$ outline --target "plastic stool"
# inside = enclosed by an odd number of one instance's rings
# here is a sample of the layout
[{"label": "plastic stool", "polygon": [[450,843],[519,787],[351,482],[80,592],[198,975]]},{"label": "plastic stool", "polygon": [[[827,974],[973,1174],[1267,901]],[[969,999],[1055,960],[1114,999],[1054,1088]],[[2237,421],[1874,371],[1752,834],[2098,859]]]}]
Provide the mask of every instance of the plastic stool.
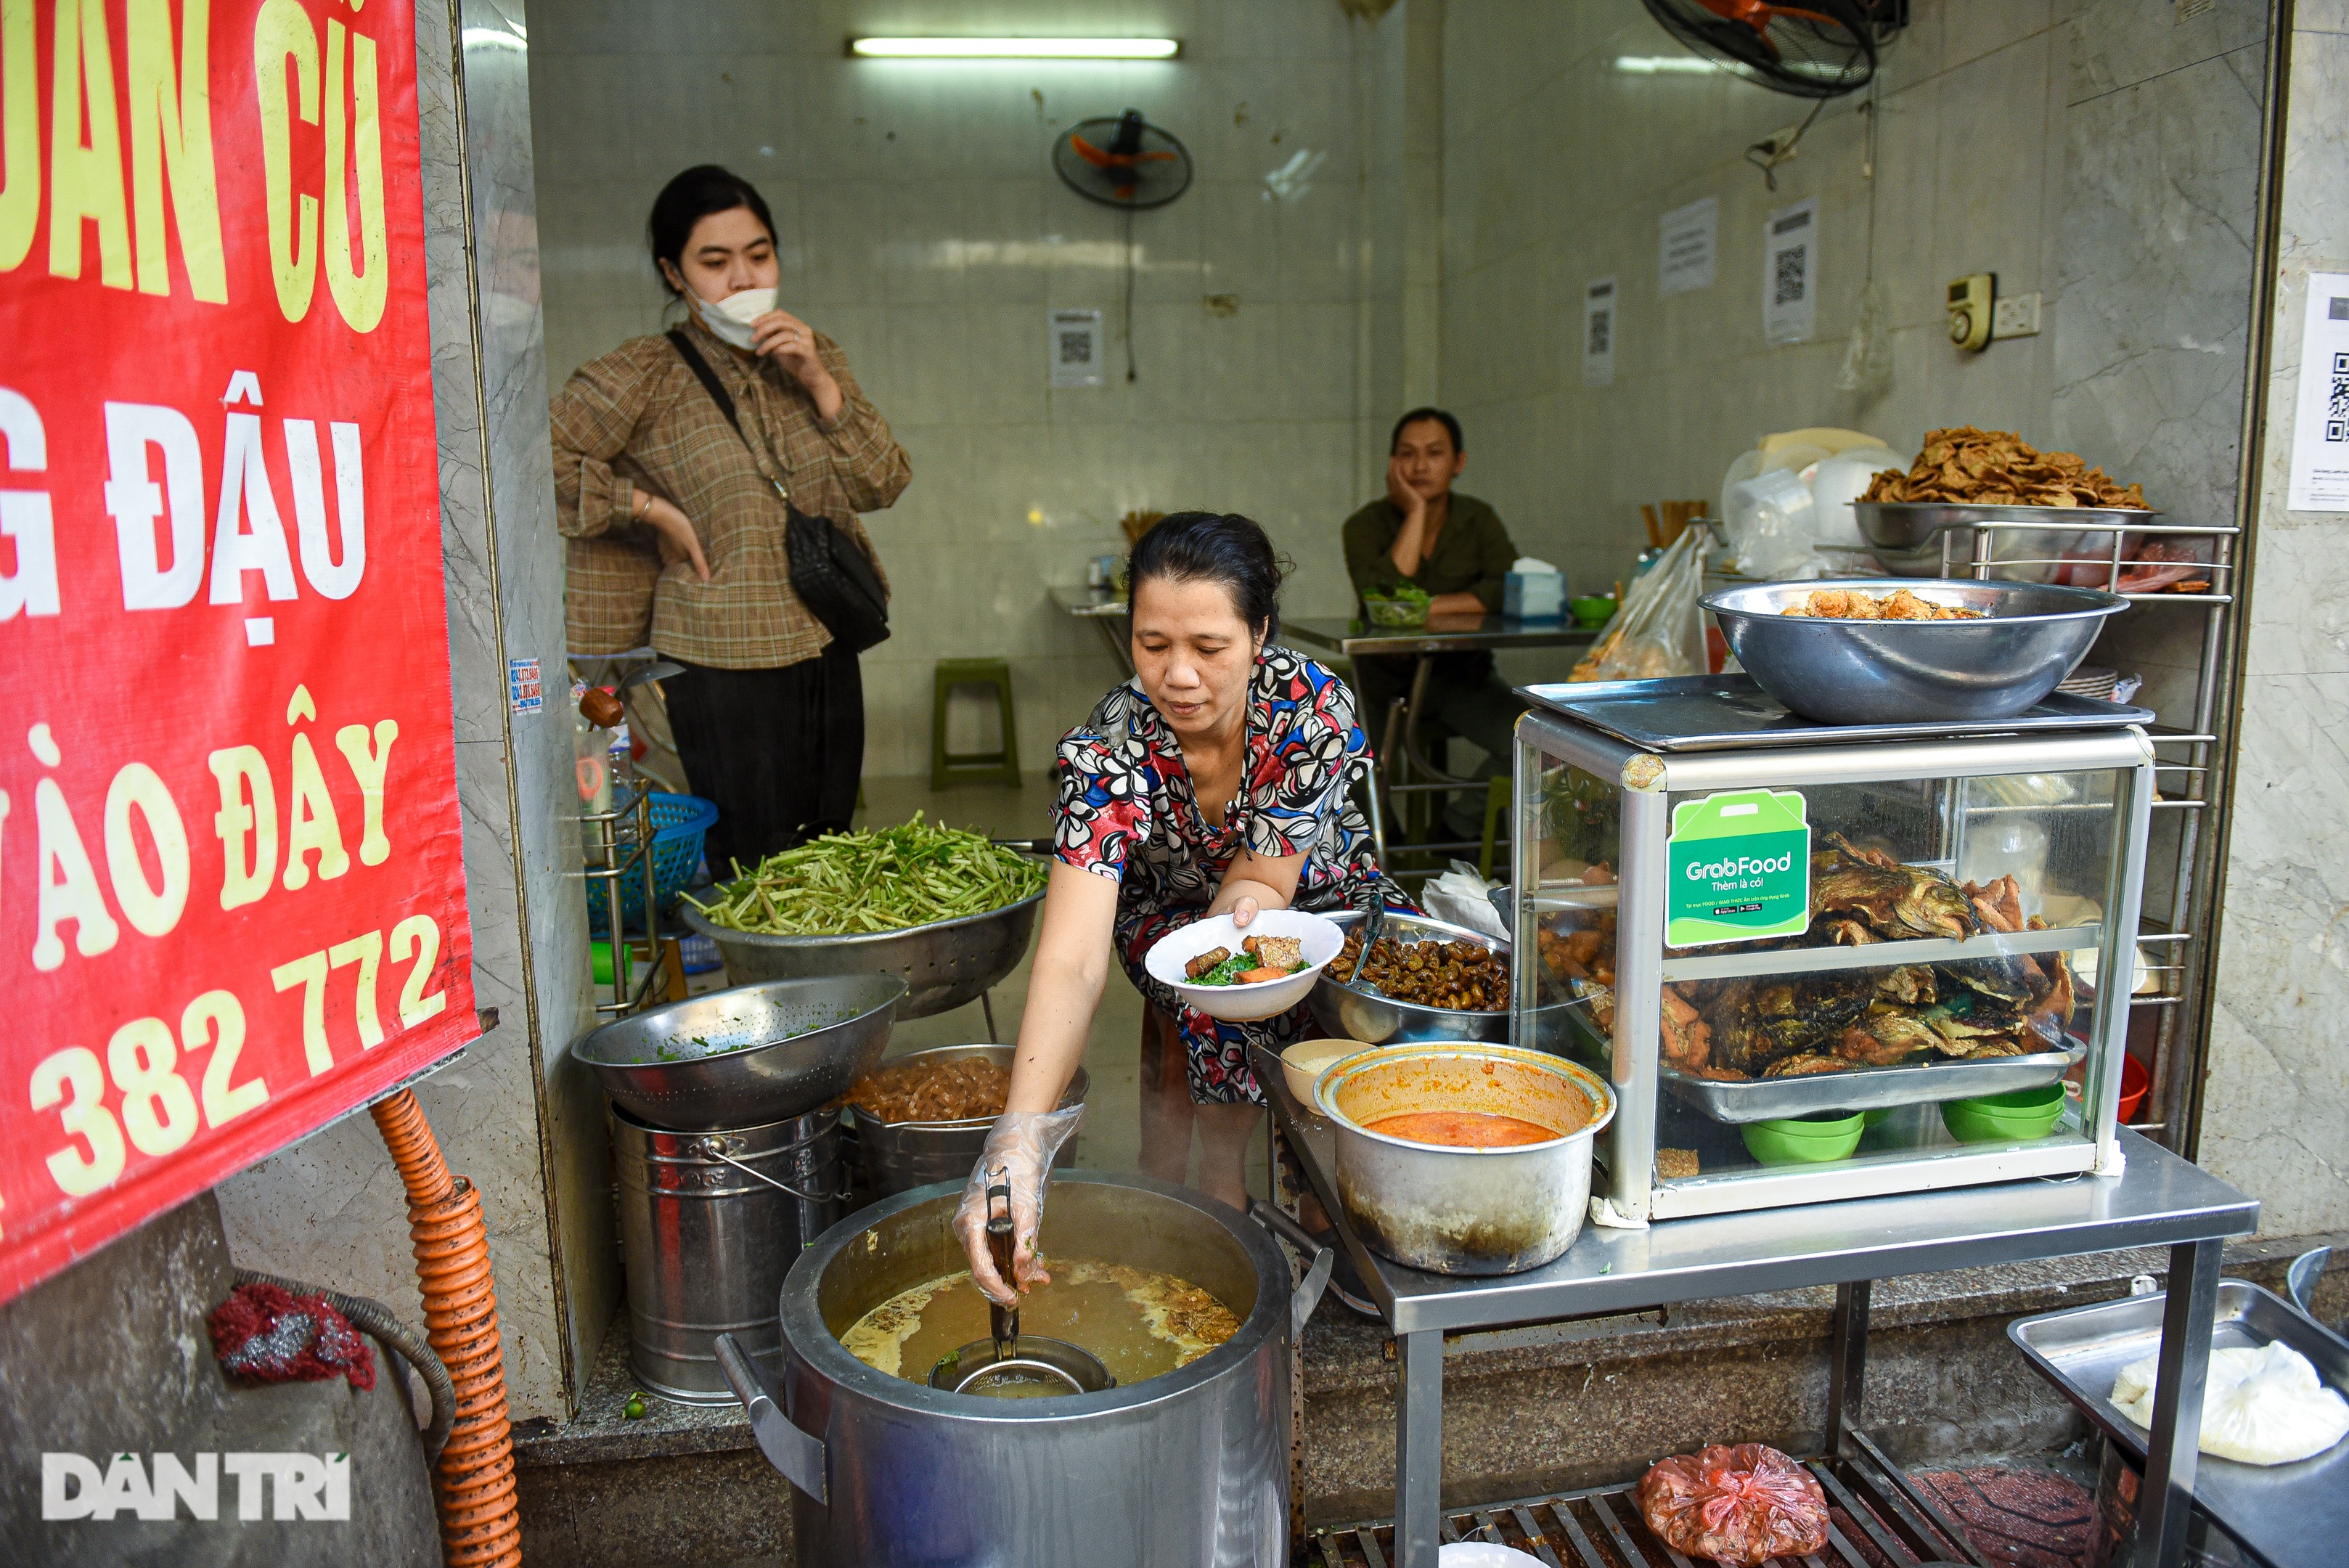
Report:
[{"label": "plastic stool", "polygon": [[1485,805],[1478,867],[1480,876],[1489,881],[1493,875],[1492,867],[1495,857],[1498,820],[1513,801],[1512,779],[1506,773],[1488,780]]},{"label": "plastic stool", "polygon": [[[956,783],[994,781],[1018,788],[1020,783],[1018,764],[1014,696],[1008,660],[1001,659],[938,659],[935,670],[931,761],[931,790],[938,792]],[[990,686],[996,693],[1000,732],[1000,750],[987,753],[952,753],[947,748],[948,701],[953,689],[964,686]]]}]

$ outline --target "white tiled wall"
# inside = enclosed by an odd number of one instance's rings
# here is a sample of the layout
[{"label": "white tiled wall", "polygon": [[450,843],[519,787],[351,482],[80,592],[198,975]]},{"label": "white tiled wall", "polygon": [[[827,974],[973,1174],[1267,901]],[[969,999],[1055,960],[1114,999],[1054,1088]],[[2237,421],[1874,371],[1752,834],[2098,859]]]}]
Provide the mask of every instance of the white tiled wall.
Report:
[{"label": "white tiled wall", "polygon": [[[1290,614],[1345,612],[1338,524],[1365,495],[1356,460],[1360,165],[1355,51],[1369,33],[1330,0],[737,0],[644,7],[605,0],[535,0],[530,38],[549,369],[554,379],[626,337],[661,327],[663,299],[642,241],[649,202],[668,176],[693,162],[719,161],[758,183],[782,229],[783,304],[833,337],[910,452],[916,478],[896,507],[866,519],[893,577],[895,637],[865,658],[869,774],[923,773],[928,765],[931,668],[939,657],[1005,655],[1014,663],[1025,765],[1034,768],[1117,676],[1094,633],[1050,607],[1047,584],[1081,582],[1086,556],[1120,547],[1116,518],[1130,507],[1238,509],[1262,521],[1298,563]],[[1136,107],[1189,144],[1198,182],[1172,208],[1133,215],[1135,381],[1124,383],[1123,215],[1090,205],[1061,186],[1047,163],[1051,140],[1074,120]],[[845,37],[867,33],[1174,36],[1183,54],[1165,64],[867,61],[846,57]],[[1112,384],[1098,389],[1047,389],[1047,308],[1102,307],[1110,337]],[[1264,177],[1302,148],[1329,154],[1309,192],[1291,202],[1268,200]],[[1232,315],[1207,309],[1208,295],[1237,296]]]},{"label": "white tiled wall", "polygon": [[[1888,48],[1881,74],[1875,178],[1866,176],[1866,94],[1829,101],[1770,191],[1744,149],[1805,116],[1811,104],[1723,76],[1625,75],[1615,57],[1681,53],[1637,0],[1447,0],[1444,42],[1443,395],[1467,422],[1472,467],[1461,484],[1498,505],[1521,546],[1557,560],[1578,592],[1623,577],[1643,539],[1640,502],[1716,496],[1729,462],[1766,432],[1821,424],[1864,430],[1911,452],[1929,426],[1973,422],[2047,442],[2064,149],[2065,47],[2052,0],[1916,0],[1913,25]],[[1801,346],[1769,347],[1762,327],[1762,224],[1768,211],[1816,196],[1822,237],[1816,337]],[[1942,291],[1952,277],[1994,270],[2002,293],[2049,293],[2044,333],[1966,355],[1947,343]],[[1896,381],[1875,400],[1833,389],[1871,256],[1891,294]],[[1661,299],[1657,289],[1658,217],[1708,195],[1719,200],[1718,271],[1713,287]],[[1582,285],[1611,273],[1619,280],[1615,383],[1584,388],[1578,354]]]}]

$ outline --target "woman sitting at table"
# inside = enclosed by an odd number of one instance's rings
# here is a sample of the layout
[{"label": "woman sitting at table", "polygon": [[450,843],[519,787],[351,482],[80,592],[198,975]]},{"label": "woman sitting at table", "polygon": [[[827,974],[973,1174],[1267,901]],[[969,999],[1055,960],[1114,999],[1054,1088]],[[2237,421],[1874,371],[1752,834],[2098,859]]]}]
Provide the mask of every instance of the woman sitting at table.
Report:
[{"label": "woman sitting at table", "polygon": [[[1492,505],[1452,488],[1466,462],[1460,424],[1445,410],[1423,407],[1403,414],[1392,433],[1386,496],[1362,507],[1344,523],[1343,544],[1348,570],[1358,597],[1387,597],[1406,583],[1431,595],[1430,628],[1472,628],[1503,606],[1504,578],[1519,554]],[[1491,652],[1480,649],[1434,654],[1413,724],[1422,754],[1444,769],[1443,742],[1458,735],[1484,752],[1486,759],[1469,775],[1481,781],[1507,772],[1513,728],[1526,706],[1499,678]],[[1415,658],[1358,658],[1353,674],[1369,731],[1383,744],[1390,703],[1410,693]],[[1471,839],[1481,831],[1483,794],[1464,792],[1454,797],[1446,821],[1457,836]]]},{"label": "woman sitting at table", "polygon": [[1143,954],[1164,935],[1200,919],[1228,913],[1244,928],[1264,909],[1342,909],[1381,895],[1392,909],[1412,906],[1373,861],[1369,827],[1347,790],[1356,763],[1369,753],[1348,689],[1329,669],[1273,643],[1283,569],[1264,530],[1246,517],[1188,512],[1166,517],[1134,546],[1129,566],[1134,680],[1113,690],[1059,745],[1056,847],[1005,1113],[992,1128],[956,1223],[981,1288],[1006,1303],[1017,1298],[988,1262],[984,1235],[986,1172],[1009,1173],[1018,1243],[1014,1272],[1021,1288],[1046,1279],[1034,1250],[1048,1167],[1076,1118],[1053,1112],[1082,1054],[1113,956],[1155,1012],[1180,1030],[1205,1148],[1199,1185],[1210,1196],[1244,1208],[1243,1154],[1264,1112],[1248,1048],[1278,1049],[1315,1030],[1306,1007],[1256,1023],[1220,1023],[1191,1009],[1144,970]]}]

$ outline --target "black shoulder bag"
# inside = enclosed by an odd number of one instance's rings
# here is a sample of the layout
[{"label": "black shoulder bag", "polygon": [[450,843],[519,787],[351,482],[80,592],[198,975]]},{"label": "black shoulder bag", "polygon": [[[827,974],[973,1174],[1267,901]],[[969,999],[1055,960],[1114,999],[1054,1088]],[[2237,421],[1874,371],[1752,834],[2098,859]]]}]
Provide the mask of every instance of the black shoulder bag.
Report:
[{"label": "black shoulder bag", "polygon": [[[871,559],[850,535],[829,519],[802,513],[778,483],[776,489],[787,510],[786,550],[792,587],[805,607],[849,653],[861,653],[889,638],[886,593]],[[733,399],[683,330],[671,330],[667,337],[749,449],[750,441],[740,421]]]}]

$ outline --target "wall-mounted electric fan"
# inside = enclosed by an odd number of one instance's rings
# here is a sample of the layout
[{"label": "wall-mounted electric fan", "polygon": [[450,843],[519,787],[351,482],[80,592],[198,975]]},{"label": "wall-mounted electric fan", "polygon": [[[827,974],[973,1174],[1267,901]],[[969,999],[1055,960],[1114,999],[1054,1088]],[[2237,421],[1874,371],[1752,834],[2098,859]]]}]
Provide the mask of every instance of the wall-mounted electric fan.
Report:
[{"label": "wall-mounted electric fan", "polygon": [[1063,182],[1086,200],[1124,212],[1124,328],[1128,382],[1137,379],[1132,327],[1135,258],[1133,234],[1133,213],[1170,204],[1190,188],[1195,170],[1188,151],[1176,137],[1144,119],[1140,110],[1128,108],[1122,115],[1085,119],[1061,134],[1051,149],[1052,166]]},{"label": "wall-mounted electric fan", "polygon": [[1866,86],[1875,72],[1880,47],[1907,22],[1907,0],[1800,0],[1795,4],[1776,4],[1764,0],[1644,0],[1648,10],[1666,29],[1693,51],[1760,85],[1792,95],[1820,99],[1840,96]]}]

